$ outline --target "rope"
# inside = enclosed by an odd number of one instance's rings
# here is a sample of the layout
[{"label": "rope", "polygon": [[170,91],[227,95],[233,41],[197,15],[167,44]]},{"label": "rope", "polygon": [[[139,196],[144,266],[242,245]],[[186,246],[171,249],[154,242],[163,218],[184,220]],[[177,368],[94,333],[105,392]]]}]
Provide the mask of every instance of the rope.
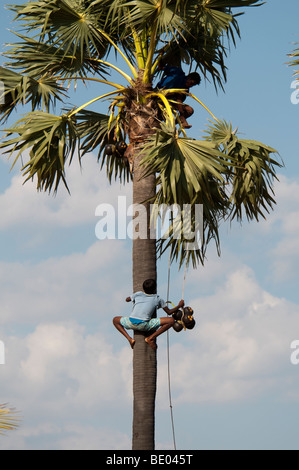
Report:
[{"label": "rope", "polygon": [[[169,405],[170,409],[171,423],[173,439],[174,450],[176,450],[176,442],[174,422],[173,411],[172,399],[171,390],[170,365],[170,355],[169,334],[169,330],[167,330],[167,358],[168,380],[168,385]],[[170,286],[170,279],[171,257],[171,250],[169,250],[169,259],[168,270],[167,293],[167,303],[173,303],[169,301]],[[184,299],[185,284],[186,280],[187,266],[187,262],[186,260],[183,282],[182,299]],[[170,217],[170,221],[171,223],[171,219]],[[185,329],[185,325],[183,325],[184,327]]]},{"label": "rope", "polygon": [[[170,362],[169,341],[169,330],[167,330],[167,359],[168,379],[168,387],[169,403],[170,409],[171,423],[173,439],[174,450],[176,450],[176,445],[175,430],[174,426],[173,409],[172,402],[171,389],[170,368]],[[167,302],[169,302],[170,277],[171,256],[169,253],[168,279],[167,288]]]},{"label": "rope", "polygon": [[[171,391],[170,367],[170,353],[169,348],[170,350],[169,337],[169,330],[167,330],[167,358],[168,380],[168,388],[169,402],[171,419],[171,423],[173,439],[174,450],[176,450],[176,441],[174,424],[173,409]],[[170,300],[169,301],[170,281],[170,274],[171,258],[171,254],[169,254],[168,276],[167,287],[167,303],[171,303],[174,306]],[[186,281],[187,267],[187,263],[186,261],[183,281],[182,298],[183,299],[184,297],[185,285]],[[186,330],[186,328],[183,322],[184,321],[182,321],[178,323],[182,323],[185,330]]]},{"label": "rope", "polygon": [[187,262],[186,260],[184,274],[183,284],[182,295],[182,299],[184,299],[185,284],[186,280],[187,266]]}]

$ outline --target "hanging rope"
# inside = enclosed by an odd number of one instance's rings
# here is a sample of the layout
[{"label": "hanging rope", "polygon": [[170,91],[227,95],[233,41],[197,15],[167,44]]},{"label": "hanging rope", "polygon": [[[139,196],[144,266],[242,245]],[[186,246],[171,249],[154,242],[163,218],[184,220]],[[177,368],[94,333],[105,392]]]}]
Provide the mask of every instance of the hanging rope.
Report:
[{"label": "hanging rope", "polygon": [[[176,442],[174,422],[173,411],[172,399],[171,390],[170,365],[170,349],[169,334],[169,330],[167,330],[167,358],[168,380],[168,388],[169,402],[171,419],[171,423],[173,439],[174,450],[176,450]],[[172,303],[169,298],[170,292],[170,281],[171,259],[171,250],[169,250],[168,276],[167,285],[167,303]],[[187,266],[187,260],[185,266],[184,276],[183,280],[182,299],[184,299],[185,284],[186,280]],[[171,214],[169,221],[171,225],[172,221],[172,215]]]},{"label": "hanging rope", "polygon": [[[176,441],[174,423],[173,410],[171,390],[170,366],[170,349],[169,334],[169,330],[167,330],[167,358],[168,380],[168,387],[169,403],[170,409],[171,421],[173,440],[174,450],[176,450]],[[170,278],[171,256],[171,252],[169,255],[168,273],[167,290],[167,303],[173,303],[169,301],[170,288]],[[183,282],[182,296],[182,300],[184,298],[184,294],[186,279],[187,267],[187,263],[186,261],[185,268]]]},{"label": "hanging rope", "polygon": [[184,299],[185,284],[186,280],[187,266],[187,262],[186,260],[184,273],[183,286],[182,295],[182,299]]},{"label": "hanging rope", "polygon": [[[172,401],[171,390],[170,369],[170,356],[169,335],[169,330],[167,330],[167,357],[168,379],[168,385],[169,403],[170,409],[171,421],[173,440],[174,450],[176,450],[176,445],[175,430],[174,425],[173,410]],[[171,254],[170,253],[169,256],[168,274],[167,291],[167,302],[169,302],[170,279]]]}]

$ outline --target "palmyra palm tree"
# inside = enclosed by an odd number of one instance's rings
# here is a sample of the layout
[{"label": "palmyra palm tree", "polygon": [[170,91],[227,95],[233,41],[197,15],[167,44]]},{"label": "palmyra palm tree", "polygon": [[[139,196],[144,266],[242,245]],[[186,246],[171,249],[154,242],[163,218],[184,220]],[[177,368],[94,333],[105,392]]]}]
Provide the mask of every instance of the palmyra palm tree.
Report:
[{"label": "palmyra palm tree", "polygon": [[[275,167],[280,165],[273,157],[275,150],[259,142],[239,138],[229,121],[219,121],[200,99],[185,89],[178,90],[200,104],[202,122],[209,118],[205,137],[199,140],[188,137],[176,110],[175,89],[156,89],[155,84],[161,73],[161,64],[197,70],[205,80],[212,81],[217,89],[223,89],[226,79],[225,61],[228,48],[239,37],[238,8],[259,5],[257,0],[35,0],[9,7],[15,12],[15,22],[21,26],[16,41],[5,54],[8,60],[0,70],[0,79],[5,85],[5,103],[2,107],[2,119],[7,120],[16,106],[31,103],[32,110],[8,128],[2,146],[17,160],[28,151],[29,157],[22,169],[27,180],[37,179],[37,190],[55,192],[62,181],[67,188],[66,167],[78,149],[80,162],[87,153],[97,151],[101,167],[106,166],[108,178],[119,177],[122,183],[133,182],[133,203],[147,208],[147,236],[139,239],[137,223],[133,243],[133,291],[140,290],[144,279],[157,277],[156,258],[169,248],[172,260],[193,265],[204,262],[207,245],[213,239],[219,252],[219,225],[222,220],[260,220],[274,205],[273,181],[276,176]],[[146,345],[143,334],[136,332],[133,356],[133,449],[153,449],[156,382],[156,352]],[[204,225],[200,246],[194,250],[188,250],[190,240],[176,234],[175,219],[169,228],[168,235],[157,240],[149,235],[151,220],[149,203],[169,206],[176,204],[183,210],[185,205],[202,204]],[[64,106],[59,115],[50,113],[67,100],[69,86],[80,84],[108,85],[107,92],[75,108]],[[107,113],[90,109],[95,105],[103,111],[103,100],[111,100]],[[120,83],[110,82],[107,77],[112,70],[120,76]],[[116,149],[124,140],[129,145],[122,156]],[[112,52],[116,54],[117,63],[111,63]]]}]

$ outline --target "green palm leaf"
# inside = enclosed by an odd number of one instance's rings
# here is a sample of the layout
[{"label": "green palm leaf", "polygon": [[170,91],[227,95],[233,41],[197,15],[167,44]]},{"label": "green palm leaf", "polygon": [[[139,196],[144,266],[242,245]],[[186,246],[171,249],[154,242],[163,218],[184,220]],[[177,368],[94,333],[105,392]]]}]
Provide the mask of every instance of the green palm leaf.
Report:
[{"label": "green palm leaf", "polygon": [[[134,149],[134,138],[146,132],[132,132],[131,125],[138,126],[138,113],[151,110],[156,116],[157,133],[145,142],[142,164],[145,176],[151,173],[156,175],[156,205],[178,204],[184,214],[184,204],[190,204],[192,209],[201,203],[204,216],[201,246],[190,251],[190,240],[182,234],[178,238],[179,226],[174,222],[170,229],[169,238],[158,241],[160,253],[170,247],[172,257],[180,261],[186,259],[194,265],[203,261],[208,243],[214,239],[219,253],[219,224],[222,219],[257,219],[272,209],[274,204],[273,183],[278,162],[272,156],[275,150],[253,140],[239,139],[229,123],[217,120],[204,104],[189,92],[188,96],[200,102],[216,121],[210,127],[204,140],[191,139],[177,131],[176,125],[180,123],[170,92],[152,90],[152,80],[161,62],[180,66],[184,63],[199,70],[203,76],[222,87],[226,77],[225,61],[228,47],[240,34],[237,20],[239,8],[260,5],[259,0],[212,0],[195,2],[191,0],[60,0],[34,1],[10,7],[16,14],[15,20],[23,27],[24,35],[16,34],[21,39],[5,53],[9,61],[6,68],[0,68],[0,80],[5,81],[5,103],[1,109],[4,121],[18,104],[32,103],[32,111],[10,128],[1,146],[17,161],[21,155],[30,155],[22,169],[26,180],[37,177],[37,188],[56,191],[61,181],[66,185],[65,173],[66,163],[71,161],[77,146],[80,161],[86,153],[96,151],[102,167],[106,166],[108,178],[119,177],[123,183],[131,179],[130,169],[118,155],[106,153],[106,145],[129,138]],[[60,84],[67,80],[105,83],[116,90],[97,97],[59,117],[49,114],[49,107],[65,97],[66,91]],[[104,60],[112,49],[125,60],[133,77]],[[111,67],[118,71],[130,84],[127,88],[103,79]],[[112,99],[108,115],[87,110],[89,106],[104,99]],[[194,217],[190,222],[190,231],[195,223]],[[146,107],[151,100],[153,107]]]},{"label": "green palm leaf", "polygon": [[101,75],[107,72],[107,68],[99,60],[95,60],[86,54],[83,58],[78,54],[66,54],[63,48],[43,42],[18,34],[16,35],[23,41],[13,44],[11,49],[7,51],[5,55],[10,61],[9,65],[25,74],[29,74],[33,77],[37,78],[46,74],[54,75],[63,78],[69,78],[74,76],[83,77],[87,77],[87,73],[97,74]]},{"label": "green palm leaf", "polygon": [[191,263],[195,269],[199,263],[204,264],[207,248],[211,240],[214,240],[218,254],[220,255],[220,249],[219,226],[222,220],[225,216],[225,200],[229,204],[226,195],[214,184],[216,198],[223,198],[220,204],[222,209],[214,207],[216,205],[201,204],[201,209],[194,203],[187,206],[187,208],[182,207],[177,217],[169,223],[169,230],[161,237],[157,241],[157,253],[160,258],[165,251],[170,251],[170,256],[171,262],[177,261],[180,269],[185,263],[188,267]]},{"label": "green palm leaf", "polygon": [[40,39],[45,42],[58,47],[63,50],[65,55],[72,55],[80,58],[81,62],[85,56],[101,58],[106,53],[107,49],[110,45],[103,35],[100,34],[99,29],[106,21],[104,15],[93,15],[90,10],[85,8],[84,2],[80,0],[52,0],[48,1],[34,1],[19,5],[10,6],[16,14],[15,20],[24,25],[28,33],[40,30]]},{"label": "green palm leaf", "polygon": [[[176,259],[181,265],[185,259],[187,264],[192,263],[195,267],[199,261],[203,263],[207,246],[211,239],[215,240],[218,251],[220,250],[219,237],[218,231],[220,220],[229,213],[229,198],[225,190],[225,182],[230,170],[231,163],[219,149],[215,142],[202,141],[180,137],[169,124],[162,124],[162,128],[155,138],[149,139],[142,162],[144,166],[144,176],[152,172],[157,174],[156,183],[157,187],[156,196],[153,202],[157,207],[178,205],[183,219],[186,203],[188,206],[191,214],[189,234],[197,232],[195,225],[195,207],[201,205],[203,209],[203,229],[200,242],[194,247],[195,240],[190,240],[184,232],[185,224],[180,224],[181,220],[174,220],[170,225],[169,233],[158,240],[158,251],[161,256],[165,250],[170,249],[172,259]],[[194,248],[190,250],[190,242]]]},{"label": "green palm leaf", "polygon": [[[190,240],[184,236],[179,220],[172,223],[167,237],[158,240],[158,250],[161,255],[165,250],[170,249],[172,259],[176,259],[182,264],[184,260],[196,266],[199,261],[203,263],[207,246],[213,238],[220,253],[219,226],[221,219],[237,219],[241,222],[245,216],[250,220],[265,216],[275,204],[273,186],[273,180],[277,178],[274,168],[283,166],[269,155],[276,153],[275,149],[253,140],[239,139],[233,130],[231,124],[224,121],[218,121],[210,126],[205,141],[199,141],[194,139],[182,138],[168,125],[162,125],[161,131],[157,133],[156,138],[149,139],[142,163],[145,168],[145,176],[151,172],[157,173],[157,190],[154,202],[160,208],[164,203],[168,206],[176,204],[180,207],[182,216],[184,212],[184,204],[189,204],[192,212],[196,204],[202,204],[203,210],[203,232],[201,238],[201,245],[190,251]],[[189,231],[194,232],[194,217]]]},{"label": "green palm leaf", "polygon": [[176,7],[177,2],[173,1],[167,1],[157,2],[154,0],[133,0],[125,3],[126,7],[131,7],[129,15],[130,20],[138,31],[142,31],[144,27],[152,29],[155,24],[157,27],[157,33],[160,38],[163,34],[172,36],[177,33],[175,31],[184,29],[184,17],[180,15],[176,14]]},{"label": "green palm leaf", "polygon": [[4,121],[8,118],[15,107],[19,104],[31,103],[32,109],[34,110],[39,107],[43,107],[48,112],[51,104],[54,106],[57,100],[62,101],[65,96],[66,96],[65,89],[60,85],[52,77],[47,75],[41,76],[38,80],[28,75],[23,75],[0,66],[0,79],[5,86],[4,99],[5,103],[0,108],[2,115],[1,119]]},{"label": "green palm leaf", "polygon": [[82,158],[87,153],[97,150],[99,161],[101,158],[101,169],[106,164],[108,178],[111,182],[113,175],[115,179],[119,178],[122,184],[131,180],[131,174],[128,166],[122,158],[116,154],[108,155],[105,150],[107,144],[114,144],[118,141],[122,141],[125,139],[124,132],[119,119],[115,118],[111,120],[109,115],[105,115],[98,113],[85,110],[82,110],[76,114],[77,130],[81,140],[80,149]]},{"label": "green palm leaf", "polygon": [[177,204],[181,205],[191,201],[201,193],[202,200],[212,200],[210,183],[216,181],[220,184],[224,184],[224,176],[227,171],[228,164],[222,153],[213,142],[201,141],[178,136],[177,132],[171,128],[169,124],[161,124],[161,131],[157,131],[157,136],[150,138],[145,149],[145,155],[141,163],[145,166],[145,175],[154,172],[158,174],[157,182],[158,188],[156,203]]},{"label": "green palm leaf", "polygon": [[[186,0],[188,1],[167,2],[175,4],[175,11],[184,21],[177,25],[174,37],[167,37],[168,41],[159,52],[163,54],[162,62],[174,65],[180,65],[184,62],[189,65],[190,69],[194,67],[199,69],[205,78],[209,79],[211,77],[216,88],[219,86],[223,89],[223,81],[226,81],[226,70],[225,61],[230,43],[236,44],[235,35],[240,36],[240,32],[236,18],[241,13],[233,14],[232,9],[235,8],[250,6],[256,6],[261,4],[257,0],[241,1],[243,0],[233,1],[228,0],[218,1],[208,1],[195,2]],[[227,45],[225,45],[224,38],[227,37]]]},{"label": "green palm leaf", "polygon": [[231,206],[231,210],[230,215],[233,220],[236,217],[241,222],[243,218],[243,211],[249,220],[255,219],[259,221],[259,216],[265,217],[265,213],[269,213],[275,203],[274,197],[273,182],[277,178],[275,170],[275,166],[280,168],[284,165],[270,156],[278,152],[274,148],[253,140],[239,139],[233,130],[231,124],[225,121],[219,121],[209,127],[207,139],[216,143],[218,147],[232,164],[227,180],[231,188],[231,194],[230,198]]},{"label": "green palm leaf", "polygon": [[259,221],[259,216],[265,217],[265,213],[269,213],[275,204],[272,180],[277,178],[274,170],[274,166],[282,166],[268,155],[276,152],[275,150],[258,142],[249,140],[239,139],[229,150],[229,155],[238,158],[238,167],[236,168],[232,178],[233,190],[231,195],[232,207],[232,218],[236,217],[240,222],[243,218],[243,210],[249,220],[255,219]]},{"label": "green palm leaf", "polygon": [[7,131],[7,137],[16,133],[18,137],[9,139],[0,145],[0,148],[8,148],[5,153],[10,153],[10,156],[14,156],[13,166],[25,151],[29,151],[29,161],[22,167],[23,173],[27,180],[37,177],[37,186],[38,190],[51,191],[53,187],[56,192],[60,182],[62,180],[68,190],[65,178],[65,166],[68,159],[71,163],[79,137],[74,120],[65,114],[60,117],[47,113],[39,111],[34,111],[26,115]]}]

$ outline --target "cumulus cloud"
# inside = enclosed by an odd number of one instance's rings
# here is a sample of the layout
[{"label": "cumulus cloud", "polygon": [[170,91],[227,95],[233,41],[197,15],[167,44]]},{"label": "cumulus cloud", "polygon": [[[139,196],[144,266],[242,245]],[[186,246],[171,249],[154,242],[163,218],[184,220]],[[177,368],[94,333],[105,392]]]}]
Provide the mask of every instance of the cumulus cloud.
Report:
[{"label": "cumulus cloud", "polygon": [[[39,323],[33,332],[18,338],[10,336],[5,337],[7,356],[6,365],[1,368],[2,387],[1,396],[8,396],[20,412],[23,419],[16,441],[22,440],[24,448],[28,448],[35,432],[37,442],[46,448],[80,448],[118,448],[129,440],[125,432],[121,432],[121,425],[117,433],[119,440],[115,442],[110,424],[114,422],[110,416],[112,411],[121,413],[124,406],[129,408],[131,403],[132,361],[132,353],[128,347],[115,351],[104,333],[100,329],[91,334],[86,332],[84,327],[75,321],[63,322]],[[87,424],[84,431],[79,423],[96,420],[97,428]],[[44,442],[46,435],[48,442]],[[98,437],[97,443],[94,436]],[[81,428],[81,434],[77,431]]]},{"label": "cumulus cloud", "polygon": [[[96,242],[88,248],[85,253],[73,253],[67,256],[51,258],[35,263],[14,263],[0,262],[0,289],[2,306],[0,320],[0,324],[19,322],[23,323],[38,322],[44,319],[53,321],[60,318],[68,319],[78,317],[88,321],[96,315],[107,317],[120,306],[120,300],[126,297],[131,291],[130,276],[131,272],[130,255],[130,246],[126,247],[122,241],[105,240]],[[112,294],[116,288],[117,295]]]},{"label": "cumulus cloud", "polygon": [[26,224],[37,225],[41,231],[46,227],[68,227],[83,224],[94,220],[96,206],[103,202],[113,204],[117,204],[117,196],[121,194],[130,198],[131,192],[131,185],[122,186],[117,183],[110,185],[106,176],[105,169],[100,170],[100,166],[95,157],[91,154],[84,159],[81,167],[75,161],[67,170],[67,179],[70,187],[71,197],[62,185],[55,196],[43,192],[38,193],[34,182],[28,182],[23,185],[23,178],[20,174],[16,174],[12,177],[10,186],[0,196],[0,210],[1,214],[0,229],[5,230]]},{"label": "cumulus cloud", "polygon": [[[108,326],[100,322],[95,330],[90,332],[84,324],[72,319],[60,321],[56,319],[52,321],[36,321],[33,330],[17,337],[7,333],[3,338],[5,343],[7,363],[0,371],[3,379],[2,394],[10,397],[14,404],[24,412],[24,424],[18,433],[22,448],[29,448],[35,426],[39,431],[35,441],[43,448],[104,448],[108,449],[129,448],[132,399],[132,353],[124,338]],[[291,391],[298,389],[298,374],[295,366],[290,365],[290,344],[298,327],[298,306],[284,299],[273,296],[259,285],[252,270],[244,265],[229,271],[209,295],[199,296],[193,287],[189,293],[190,304],[194,309],[197,323],[194,330],[178,333],[170,329],[171,383],[174,405],[177,409],[191,402],[194,406],[204,403],[219,403],[243,402],[267,395],[277,400],[296,399]],[[158,388],[157,405],[158,411],[168,408],[168,391],[165,334],[158,341]],[[113,440],[113,427],[118,429],[118,440]],[[97,420],[97,426],[87,424],[89,420]],[[122,415],[122,429],[116,424]],[[77,433],[82,423],[82,433]]]},{"label": "cumulus cloud", "polygon": [[126,199],[129,207],[131,199],[132,185],[121,186],[118,182],[108,183],[105,169],[101,170],[95,156],[89,155],[84,159],[81,170],[76,160],[67,170],[71,193],[71,197],[62,186],[56,196],[36,192],[35,183],[28,182],[23,186],[22,177],[18,174],[13,176],[9,185],[0,195],[0,231],[1,259],[11,262],[34,262],[56,256],[65,256],[74,252],[79,252],[87,250],[89,246],[97,240],[95,230],[99,219],[96,215],[96,208],[104,203],[117,208],[119,195]]},{"label": "cumulus cloud", "polygon": [[[115,353],[111,345],[105,338],[105,334],[98,331],[93,334],[86,334],[82,326],[74,322],[69,323],[57,323],[39,324],[34,331],[25,338],[25,347],[27,352],[20,364],[20,374],[25,382],[29,382],[38,388],[41,394],[45,392],[50,403],[55,404],[56,408],[67,402],[73,406],[90,410],[104,407],[106,403],[116,402],[121,388],[123,403],[128,402],[129,394],[129,384],[131,376],[129,369],[131,353],[126,349]],[[61,400],[57,400],[60,395]]]},{"label": "cumulus cloud", "polygon": [[[223,403],[248,401],[266,394],[278,400],[296,399],[291,392],[299,387],[296,367],[290,364],[290,344],[298,327],[298,306],[286,300],[273,296],[259,286],[251,269],[244,266],[229,273],[211,295],[191,299],[190,303],[194,309],[197,323],[194,330],[178,333],[170,332],[170,354],[173,373],[171,381],[175,407],[183,407],[186,402],[195,404],[206,403]],[[40,415],[39,426],[47,423],[47,437],[58,447],[71,448],[95,445],[95,448],[115,448],[108,431],[103,439],[102,425],[109,426],[109,413],[127,407],[129,421],[131,406],[131,377],[132,357],[131,350],[116,331],[112,344],[106,329],[89,334],[79,322],[69,322],[38,323],[33,332],[18,340],[8,337],[5,342],[8,347],[7,359],[14,361],[9,365],[3,392],[10,389],[10,396],[24,405],[29,423],[25,422],[25,431],[32,436],[27,427],[34,414]],[[167,366],[165,358],[165,337],[160,337],[159,345],[158,409],[167,408]],[[87,426],[82,436],[77,435],[78,421],[91,414],[99,418],[99,427],[95,429],[95,435],[102,437],[96,445],[86,439],[91,427]],[[127,432],[121,432],[118,441],[124,443],[129,441]],[[59,425],[59,433],[50,427],[51,422]],[[73,422],[73,413],[77,414],[75,423],[66,427],[65,422]],[[49,417],[55,412],[54,423]]]},{"label": "cumulus cloud", "polygon": [[[130,307],[122,300],[131,293],[131,242],[93,239],[87,248],[57,256],[51,255],[35,261],[0,261],[0,294],[1,298],[0,339],[4,341],[6,364],[0,368],[2,401],[10,401],[23,412],[24,422],[13,438],[1,445],[8,448],[30,448],[33,444],[41,448],[129,448],[132,398],[131,381],[132,353],[124,338],[115,331],[110,320],[114,315],[128,313]],[[298,389],[297,368],[290,364],[290,343],[295,339],[298,328],[298,306],[262,286],[256,272],[248,266],[237,250],[225,248],[220,259],[210,255],[205,267],[188,273],[186,289],[189,304],[193,307],[197,323],[194,330],[180,333],[170,332],[172,376],[172,389],[175,406],[183,408],[186,400],[192,404],[242,402],[269,394],[279,400],[296,399],[292,390]],[[52,242],[46,233],[56,231],[60,234],[67,228],[95,222],[95,207],[102,202],[117,204],[118,185],[108,186],[95,161],[89,159],[81,176],[79,168],[70,169],[72,197],[60,192],[56,198],[37,193],[30,183],[22,187],[19,176],[14,177],[10,186],[0,197],[1,228],[8,233],[24,228],[32,234],[39,232],[41,246]],[[267,221],[252,225],[241,235],[263,242],[264,257],[271,254],[272,276],[277,272],[286,278],[298,255],[296,241],[298,184],[282,178],[276,192],[281,203]],[[158,410],[166,409],[168,404],[165,335],[159,339],[158,394]],[[181,295],[182,272],[178,275],[171,273],[171,296]],[[129,186],[122,194],[130,196]]]},{"label": "cumulus cloud", "polygon": [[[263,250],[263,257],[269,265],[269,276],[275,282],[288,282],[296,277],[298,271],[297,267],[299,262],[299,240],[298,236],[299,222],[299,184],[297,179],[293,178],[289,178],[284,175],[279,174],[279,181],[275,182],[274,188],[277,204],[272,212],[268,215],[266,220],[261,220],[258,224],[253,223],[248,226],[242,231],[242,235],[244,251],[251,247],[250,253],[254,258],[256,250],[260,257]],[[266,243],[266,250],[263,248]],[[251,239],[252,245],[249,244]]]},{"label": "cumulus cloud", "polygon": [[[290,344],[299,327],[298,305],[281,298],[275,297],[260,287],[251,269],[244,266],[227,275],[225,280],[212,295],[192,299],[191,303],[198,323],[193,331],[179,333],[181,342],[177,342],[176,337],[172,336],[171,356],[174,366],[175,373],[172,380],[176,403],[183,404],[186,400],[193,403],[242,401],[269,393],[279,399],[286,400],[292,390],[299,386],[295,368],[290,365]],[[166,370],[164,365],[161,371],[160,378],[165,384]]]},{"label": "cumulus cloud", "polygon": [[[280,218],[282,236],[274,248],[271,252],[273,272],[273,277],[277,282],[284,281],[295,281],[294,286],[295,288],[298,273],[299,253],[299,244],[298,231],[299,227],[298,223],[299,217],[299,211],[290,211],[286,208],[285,213],[281,214],[281,220]],[[299,186],[297,186],[297,191],[299,195]],[[291,199],[291,191],[289,195]]]}]

